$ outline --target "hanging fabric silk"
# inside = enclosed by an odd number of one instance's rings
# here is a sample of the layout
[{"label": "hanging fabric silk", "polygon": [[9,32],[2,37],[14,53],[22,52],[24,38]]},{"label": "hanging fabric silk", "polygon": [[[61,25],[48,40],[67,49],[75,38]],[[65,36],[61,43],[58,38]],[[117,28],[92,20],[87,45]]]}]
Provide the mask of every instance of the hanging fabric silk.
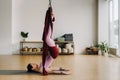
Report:
[{"label": "hanging fabric silk", "polygon": [[[44,28],[42,40],[43,40],[43,48],[42,59],[43,71],[43,75],[48,75],[48,74],[45,68],[46,58],[49,54],[49,52],[51,56],[55,59],[58,55],[59,51],[58,53],[58,49],[55,48],[57,47],[53,47],[53,48],[47,45],[46,40],[46,39],[48,32],[49,28],[51,28],[51,32],[53,32],[53,22],[55,19],[52,14],[52,9],[51,4],[50,2],[47,12],[46,10],[46,15],[45,19]],[[52,38],[52,35],[51,36]]]}]

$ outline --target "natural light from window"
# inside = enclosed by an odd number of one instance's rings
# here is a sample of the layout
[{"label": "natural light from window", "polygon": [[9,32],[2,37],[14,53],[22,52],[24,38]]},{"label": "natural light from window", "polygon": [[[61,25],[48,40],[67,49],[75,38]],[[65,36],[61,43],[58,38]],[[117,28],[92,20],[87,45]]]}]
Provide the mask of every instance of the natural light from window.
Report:
[{"label": "natural light from window", "polygon": [[110,15],[109,13],[110,18],[109,16],[110,22],[109,21],[110,25],[109,23],[110,29],[110,46],[113,48],[117,48],[117,50],[119,45],[118,44],[119,39],[118,41],[118,37],[119,33],[118,20],[118,0],[110,0],[109,5],[109,11]]}]

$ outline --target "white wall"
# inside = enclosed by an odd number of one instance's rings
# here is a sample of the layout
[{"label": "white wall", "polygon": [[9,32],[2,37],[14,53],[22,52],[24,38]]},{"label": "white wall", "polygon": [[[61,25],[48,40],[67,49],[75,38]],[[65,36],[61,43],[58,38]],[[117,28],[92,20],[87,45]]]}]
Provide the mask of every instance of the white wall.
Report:
[{"label": "white wall", "polygon": [[12,22],[13,26],[12,27],[12,41],[13,49],[13,53],[19,53],[20,45],[19,47],[20,43],[19,45],[20,40],[22,40],[22,36],[21,38],[20,33],[22,31],[29,32],[29,36],[27,40],[34,40],[32,41],[36,40],[39,41],[37,40],[41,40],[42,32],[44,24],[44,19],[45,11],[47,8],[48,1],[36,0],[12,0],[12,14],[13,12]]},{"label": "white wall", "polygon": [[109,22],[109,17],[108,8],[109,10],[108,5],[108,1],[110,0],[99,0],[98,3],[98,42],[105,41],[107,41],[108,43],[109,39],[109,24],[108,26]]},{"label": "white wall", "polygon": [[54,37],[59,36],[65,33],[69,33],[69,32],[74,34],[75,49],[75,53],[83,53],[86,47],[91,46],[92,44],[97,42],[97,1],[95,0],[70,0],[72,1],[66,0],[61,0],[63,1],[59,0],[61,1],[57,1],[53,4],[55,4],[55,10],[56,16],[58,19],[58,21],[56,21],[55,27],[57,27],[55,31],[56,36]]},{"label": "white wall", "polygon": [[11,12],[12,9],[11,4],[11,0],[0,0],[0,54],[11,54],[12,52],[11,53],[12,47],[11,49],[12,43],[11,45],[12,37],[11,33],[12,35],[11,31],[12,32],[11,28],[12,24],[11,26],[11,20],[12,10]]},{"label": "white wall", "polygon": [[[85,47],[90,46],[91,46],[92,43],[97,41],[97,1],[95,0],[70,0],[72,1],[66,0],[52,0],[53,7],[54,13],[56,17],[56,21],[54,24],[54,29],[53,38],[55,38],[60,36],[66,33],[73,33],[74,35],[75,49],[75,53],[83,53]],[[19,51],[19,42],[21,39],[20,35],[20,31],[25,31],[29,32],[29,36],[28,40],[41,40],[44,24],[45,11],[47,10],[48,5],[48,1],[44,0],[13,0],[13,46],[15,53],[18,49]]]},{"label": "white wall", "polygon": [[[52,0],[53,7],[54,13],[56,17],[56,21],[54,24],[54,29],[53,38],[59,37],[60,36],[66,33],[73,33],[74,35],[75,48],[75,52],[76,54],[81,53],[83,53],[84,49],[89,46],[94,42],[95,44],[97,41],[97,1],[95,0]],[[5,26],[1,28],[4,29],[5,27],[5,33],[6,31],[8,35],[6,37],[2,37],[3,40],[6,40],[2,43],[5,47],[1,49],[5,49],[4,48],[7,50],[4,50],[3,54],[9,52],[10,52],[9,47],[5,45],[13,44],[12,45],[12,52],[15,53],[19,53],[19,43],[21,39],[20,32],[23,31],[29,32],[29,36],[28,40],[41,40],[44,24],[45,13],[47,9],[48,5],[48,0],[12,0],[12,24],[12,28],[11,25],[11,20],[8,19],[11,19],[11,14],[9,10],[6,11],[8,11],[6,14],[10,16],[6,16],[5,14],[0,15],[1,16],[3,16],[4,15],[7,20],[9,20],[6,25],[7,25],[7,27]],[[6,1],[11,2],[10,0],[2,0],[0,3],[0,4],[4,6],[5,4],[7,7],[7,9],[11,8],[7,6],[11,5],[7,3],[7,2],[3,5],[3,2]],[[5,25],[6,21],[6,20],[1,23]],[[2,33],[2,36],[4,32],[0,32],[1,35]],[[11,31],[12,29],[12,33],[11,35]],[[12,37],[12,42],[11,40]],[[0,10],[2,10],[1,8]]]}]

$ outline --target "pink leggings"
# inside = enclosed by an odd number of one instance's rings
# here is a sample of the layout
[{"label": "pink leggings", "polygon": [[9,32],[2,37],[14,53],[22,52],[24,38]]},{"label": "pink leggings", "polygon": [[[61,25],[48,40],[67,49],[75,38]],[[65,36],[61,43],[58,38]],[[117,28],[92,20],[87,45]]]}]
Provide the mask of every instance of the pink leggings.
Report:
[{"label": "pink leggings", "polygon": [[54,41],[51,37],[52,35],[51,27],[49,27],[48,33],[46,38],[46,42],[49,47],[50,54],[47,55],[45,62],[45,66],[44,66],[46,70],[50,67],[54,60],[58,55],[58,53],[59,53]]},{"label": "pink leggings", "polygon": [[49,27],[48,32],[46,39],[46,42],[49,47],[51,47],[55,46],[55,43],[53,39],[51,38],[52,34],[51,27]]}]

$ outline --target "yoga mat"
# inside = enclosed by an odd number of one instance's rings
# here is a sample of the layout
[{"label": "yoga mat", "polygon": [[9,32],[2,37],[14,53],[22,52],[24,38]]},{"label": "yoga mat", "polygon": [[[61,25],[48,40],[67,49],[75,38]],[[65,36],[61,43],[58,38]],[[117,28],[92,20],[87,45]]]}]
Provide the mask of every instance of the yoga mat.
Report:
[{"label": "yoga mat", "polygon": [[38,75],[42,73],[29,72],[28,72],[25,70],[0,70],[0,75],[22,75],[35,74],[35,75],[38,74]]},{"label": "yoga mat", "polygon": [[[43,75],[41,73],[37,72],[27,72],[27,70],[0,70],[0,75]],[[47,75],[68,75],[70,74],[58,73],[50,73]]]}]

